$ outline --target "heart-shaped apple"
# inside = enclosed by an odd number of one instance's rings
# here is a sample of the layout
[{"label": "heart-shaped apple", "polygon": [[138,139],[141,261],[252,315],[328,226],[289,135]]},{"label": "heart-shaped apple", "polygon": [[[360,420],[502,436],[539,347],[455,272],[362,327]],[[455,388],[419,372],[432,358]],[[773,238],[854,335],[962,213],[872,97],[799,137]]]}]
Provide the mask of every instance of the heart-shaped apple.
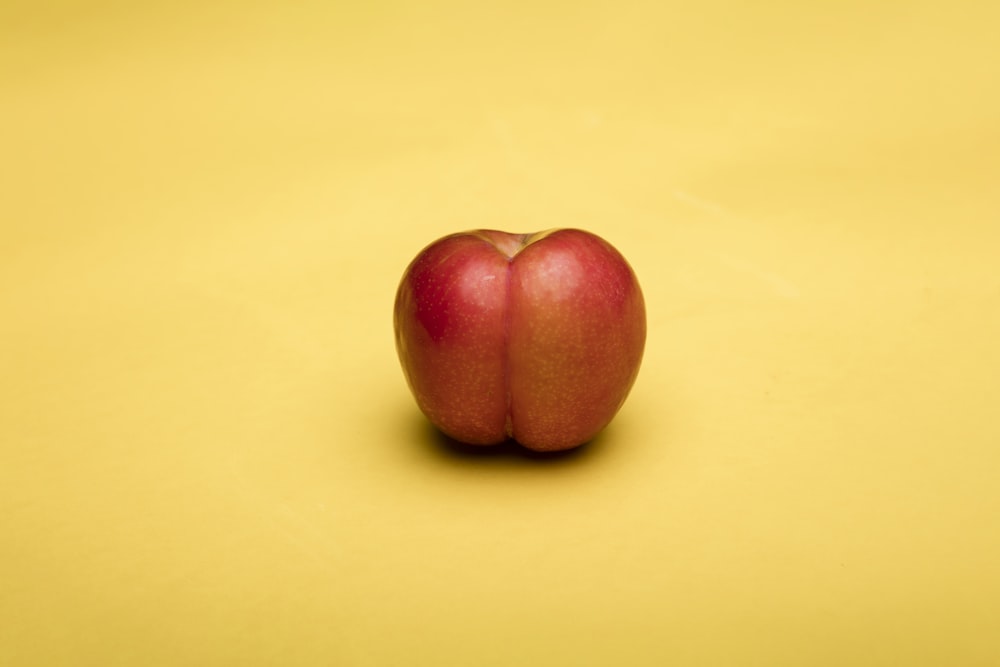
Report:
[{"label": "heart-shaped apple", "polygon": [[403,370],[420,409],[441,431],[457,440],[472,444],[496,444],[512,438],[531,450],[552,451],[570,449],[591,440],[618,412],[636,379],[644,349],[646,325],[643,295],[631,267],[617,250],[597,235],[574,229],[560,229],[531,234],[512,234],[485,229],[446,236],[424,249],[407,268],[397,292],[394,315],[396,345]]}]

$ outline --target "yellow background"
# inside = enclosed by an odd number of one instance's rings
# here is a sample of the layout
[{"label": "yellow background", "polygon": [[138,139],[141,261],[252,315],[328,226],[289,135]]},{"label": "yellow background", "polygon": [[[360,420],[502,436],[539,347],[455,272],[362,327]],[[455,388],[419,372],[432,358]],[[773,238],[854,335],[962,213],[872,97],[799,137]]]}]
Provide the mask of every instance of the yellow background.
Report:
[{"label": "yellow background", "polygon": [[[997,3],[921,2],[458,3],[435,2],[2,3],[0,24],[0,663],[6,665],[992,665],[1000,662],[1000,87]],[[422,246],[447,233],[481,226],[526,233],[557,226],[583,227],[606,237],[629,258],[645,291],[650,327],[645,361],[631,398],[605,435],[573,455],[537,460],[508,447],[483,455],[447,446],[425,425],[408,393],[393,348],[390,308],[401,272]]]}]

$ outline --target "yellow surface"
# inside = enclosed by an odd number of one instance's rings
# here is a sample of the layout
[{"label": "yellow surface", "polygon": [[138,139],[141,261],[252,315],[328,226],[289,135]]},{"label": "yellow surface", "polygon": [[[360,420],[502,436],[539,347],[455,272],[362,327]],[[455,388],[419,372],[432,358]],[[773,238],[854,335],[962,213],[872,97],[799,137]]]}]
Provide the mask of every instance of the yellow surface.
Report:
[{"label": "yellow surface", "polygon": [[[0,15],[0,665],[1000,665],[1000,53],[996,2],[758,3],[712,0],[698,3],[112,3],[3,3]],[[401,271],[422,246],[446,233],[479,226],[526,232],[575,225],[605,236],[629,258],[644,288],[649,312],[648,354],[630,400],[604,436],[575,455],[538,460],[507,450],[481,456],[444,446],[418,415],[392,349],[391,305]]]}]

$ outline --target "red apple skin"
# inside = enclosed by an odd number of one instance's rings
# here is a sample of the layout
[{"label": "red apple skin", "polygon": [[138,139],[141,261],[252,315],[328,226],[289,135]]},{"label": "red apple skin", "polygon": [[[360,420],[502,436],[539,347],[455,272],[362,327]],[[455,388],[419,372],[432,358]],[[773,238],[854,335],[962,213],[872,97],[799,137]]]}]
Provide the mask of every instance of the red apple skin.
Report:
[{"label": "red apple skin", "polygon": [[559,229],[533,234],[510,234],[493,230],[479,230],[450,235],[426,247],[407,268],[397,292],[394,313],[396,345],[405,376],[422,412],[446,435],[469,444],[492,445],[511,438],[535,451],[555,451],[573,448],[591,440],[618,412],[636,379],[644,349],[646,330],[644,299],[634,274],[625,259],[605,240],[579,229]]}]

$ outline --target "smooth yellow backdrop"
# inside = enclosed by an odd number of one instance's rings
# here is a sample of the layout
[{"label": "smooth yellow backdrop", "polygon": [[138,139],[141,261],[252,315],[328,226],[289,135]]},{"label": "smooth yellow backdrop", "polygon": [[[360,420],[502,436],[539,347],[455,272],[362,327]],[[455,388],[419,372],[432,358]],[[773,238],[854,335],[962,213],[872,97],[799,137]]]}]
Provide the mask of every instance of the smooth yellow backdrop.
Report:
[{"label": "smooth yellow backdrop", "polygon": [[[0,13],[0,664],[35,665],[554,665],[1000,665],[1000,82],[999,9],[989,2],[345,2],[3,2]],[[406,264],[424,245],[447,233],[479,226],[526,232],[561,226],[583,227],[606,237],[629,258],[646,293],[650,333],[644,365],[627,406],[599,440],[569,456],[531,459],[511,447],[480,454],[443,443],[417,412],[395,358],[391,328],[393,292]]]}]

